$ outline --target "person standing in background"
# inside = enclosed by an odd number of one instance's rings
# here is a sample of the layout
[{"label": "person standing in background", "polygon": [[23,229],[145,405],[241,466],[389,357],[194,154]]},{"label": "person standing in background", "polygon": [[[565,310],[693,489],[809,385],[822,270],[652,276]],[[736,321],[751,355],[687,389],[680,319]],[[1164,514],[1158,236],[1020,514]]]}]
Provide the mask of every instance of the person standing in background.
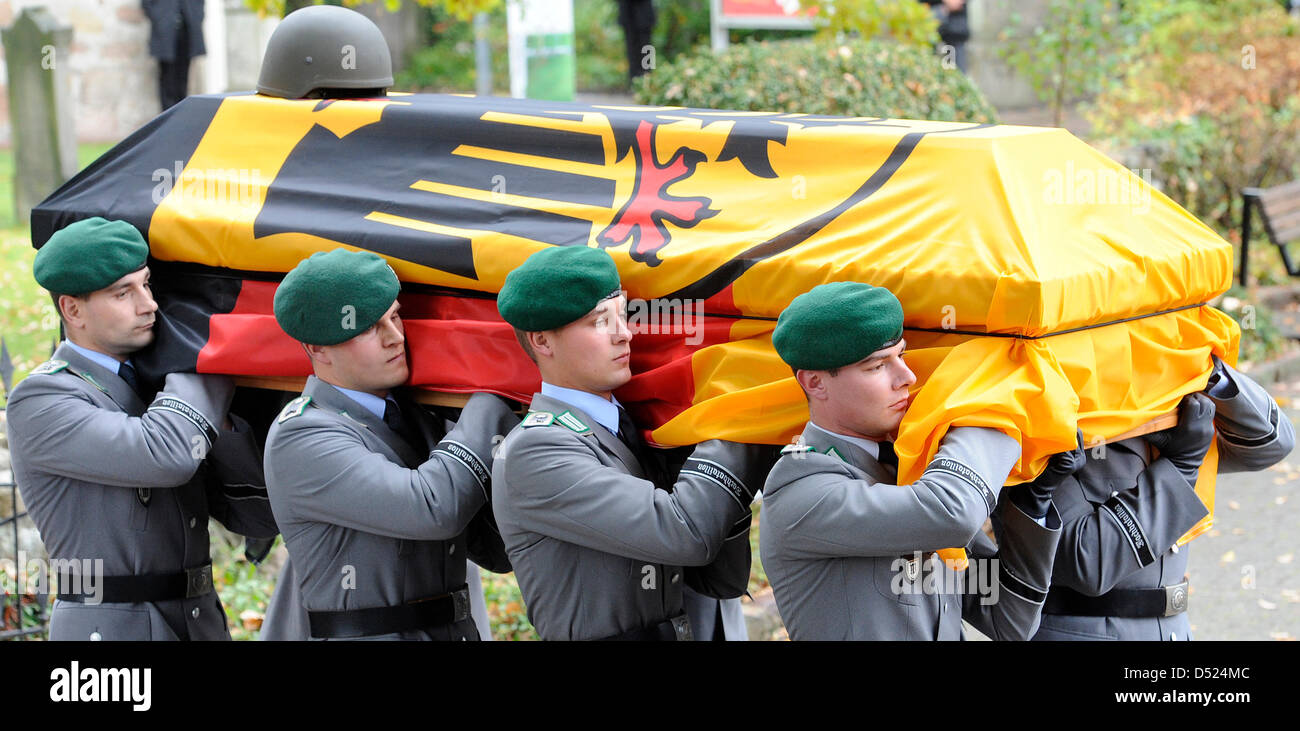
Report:
[{"label": "person standing in background", "polygon": [[151,25],[149,48],[150,55],[159,61],[159,98],[162,111],[166,110],[187,96],[188,78],[191,59],[206,53],[202,30],[204,0],[142,0],[142,8]]},{"label": "person standing in background", "polygon": [[965,44],[970,37],[969,23],[966,10],[966,0],[922,0],[930,7],[939,23],[938,31],[941,38],[940,53],[947,61],[948,55],[947,47],[951,47],[952,59],[958,69],[966,73],[968,69]]}]

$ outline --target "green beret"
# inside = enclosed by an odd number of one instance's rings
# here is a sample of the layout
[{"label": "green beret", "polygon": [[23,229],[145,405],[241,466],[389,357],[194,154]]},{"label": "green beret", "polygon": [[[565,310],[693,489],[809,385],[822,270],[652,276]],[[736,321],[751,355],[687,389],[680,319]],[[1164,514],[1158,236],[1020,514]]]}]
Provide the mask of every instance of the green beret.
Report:
[{"label": "green beret", "polygon": [[149,253],[149,248],[138,229],[124,221],[109,221],[101,217],[94,217],[73,223],[54,233],[36,254],[33,270],[34,277],[41,286],[55,294],[84,295],[107,287],[122,277],[144,267]]},{"label": "green beret", "polygon": [[380,320],[397,298],[400,290],[400,283],[394,271],[383,258],[373,253],[337,249],[327,252],[317,252],[301,262],[285,276],[275,293],[273,306],[276,320],[285,332],[298,341],[315,345],[335,345],[349,340]]},{"label": "green beret", "polygon": [[620,293],[621,288],[618,270],[613,260],[605,250],[579,246],[553,246],[534,253],[520,266],[508,274],[498,296],[497,303],[500,314],[509,324],[523,331],[532,332],[555,329],[576,321],[589,313],[601,302]]},{"label": "green beret", "polygon": [[849,365],[864,359],[876,351],[896,344],[903,335],[903,310],[897,298],[887,289],[856,282],[837,282],[818,286],[794,299],[780,316],[773,334],[773,343],[780,357],[794,369],[825,370]]}]

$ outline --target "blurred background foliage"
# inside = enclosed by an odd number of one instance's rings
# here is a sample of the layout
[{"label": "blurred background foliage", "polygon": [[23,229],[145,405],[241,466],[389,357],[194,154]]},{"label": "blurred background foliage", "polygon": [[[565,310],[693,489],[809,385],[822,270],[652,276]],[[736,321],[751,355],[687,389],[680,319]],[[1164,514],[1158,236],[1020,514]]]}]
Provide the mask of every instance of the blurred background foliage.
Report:
[{"label": "blurred background foliage", "polygon": [[1210,4],[1181,0],[1152,0],[1135,8],[1131,22],[1141,35],[1134,48],[1125,53],[1122,74],[1100,92],[1088,110],[1097,142],[1135,167],[1151,168],[1156,186],[1231,241],[1240,244],[1241,194],[1244,187],[1273,185],[1300,177],[1300,22],[1271,0],[1224,0]]},{"label": "blurred background foliage", "polygon": [[939,42],[938,22],[929,6],[917,0],[829,0],[822,5],[814,1],[806,3],[815,9],[814,23],[818,29],[818,36],[826,40],[842,40],[853,37],[864,39],[888,39],[908,45],[929,47]]},{"label": "blurred background foliage", "polygon": [[996,111],[964,73],[944,68],[938,56],[929,48],[884,41],[859,39],[840,41],[819,39],[750,42],[733,46],[717,56],[706,48],[684,55],[638,80],[636,87],[636,102],[646,104],[758,111],[774,111],[853,116],[874,116],[978,122],[996,122]]},{"label": "blurred background foliage", "polygon": [[[409,66],[395,75],[395,88],[405,91],[454,92],[473,92],[476,85],[473,25],[440,8],[430,7],[420,9],[421,27],[425,29],[425,46],[414,54]],[[628,84],[622,32],[617,21],[617,7],[613,0],[574,0],[574,25],[577,89],[586,92],[624,91]],[[509,95],[508,48],[505,5],[501,4],[489,14],[488,39],[492,69],[493,93]],[[708,26],[706,11],[703,32],[707,40]],[[689,0],[704,3],[707,11],[707,0]]]}]

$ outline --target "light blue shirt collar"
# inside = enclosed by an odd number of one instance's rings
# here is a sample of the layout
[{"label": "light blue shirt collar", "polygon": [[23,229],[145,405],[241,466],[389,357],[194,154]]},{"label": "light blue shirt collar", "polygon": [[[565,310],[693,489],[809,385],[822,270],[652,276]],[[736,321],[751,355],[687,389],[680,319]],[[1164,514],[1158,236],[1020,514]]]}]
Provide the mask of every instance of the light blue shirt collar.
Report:
[{"label": "light blue shirt collar", "polygon": [[832,432],[819,426],[813,422],[810,421],[808,425],[826,434],[858,446],[864,450],[874,459],[879,459],[879,446],[878,442],[863,438],[848,436]]},{"label": "light blue shirt collar", "polygon": [[115,375],[119,373],[121,362],[111,356],[81,346],[74,343],[69,340],[65,340],[64,344],[88,359],[102,366]]},{"label": "light blue shirt collar", "polygon": [[618,435],[619,413],[620,405],[612,395],[610,401],[591,393],[557,386],[543,381],[541,387],[542,395],[565,403],[581,410],[590,416],[614,435]]},{"label": "light blue shirt collar", "polygon": [[383,420],[386,402],[392,399],[385,399],[366,392],[343,388],[332,384],[330,385],[356,402],[381,420]]}]

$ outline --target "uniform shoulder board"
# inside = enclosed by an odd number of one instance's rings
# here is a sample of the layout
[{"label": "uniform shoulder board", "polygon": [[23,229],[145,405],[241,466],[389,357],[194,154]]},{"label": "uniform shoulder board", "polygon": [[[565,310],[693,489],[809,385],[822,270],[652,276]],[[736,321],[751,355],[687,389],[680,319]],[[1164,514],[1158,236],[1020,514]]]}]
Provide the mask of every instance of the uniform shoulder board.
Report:
[{"label": "uniform shoulder board", "polygon": [[529,411],[521,423],[521,427],[526,428],[551,425],[555,420],[555,415],[549,412],[535,411]]},{"label": "uniform shoulder board", "polygon": [[827,449],[826,454],[830,456],[834,457],[842,461],[848,462],[833,445]]},{"label": "uniform shoulder board", "polygon": [[310,396],[300,396],[289,402],[281,411],[277,419],[277,423],[282,423],[290,419],[301,415],[312,400]]},{"label": "uniform shoulder board", "polygon": [[813,447],[805,444],[788,444],[780,450],[781,455],[790,454],[802,454],[815,451]]},{"label": "uniform shoulder board", "polygon": [[67,361],[59,359],[51,359],[38,366],[29,373],[32,375],[44,375],[56,373],[67,368],[69,364]]},{"label": "uniform shoulder board", "polygon": [[571,412],[567,410],[555,417],[555,422],[579,434],[589,433],[592,429]]}]

